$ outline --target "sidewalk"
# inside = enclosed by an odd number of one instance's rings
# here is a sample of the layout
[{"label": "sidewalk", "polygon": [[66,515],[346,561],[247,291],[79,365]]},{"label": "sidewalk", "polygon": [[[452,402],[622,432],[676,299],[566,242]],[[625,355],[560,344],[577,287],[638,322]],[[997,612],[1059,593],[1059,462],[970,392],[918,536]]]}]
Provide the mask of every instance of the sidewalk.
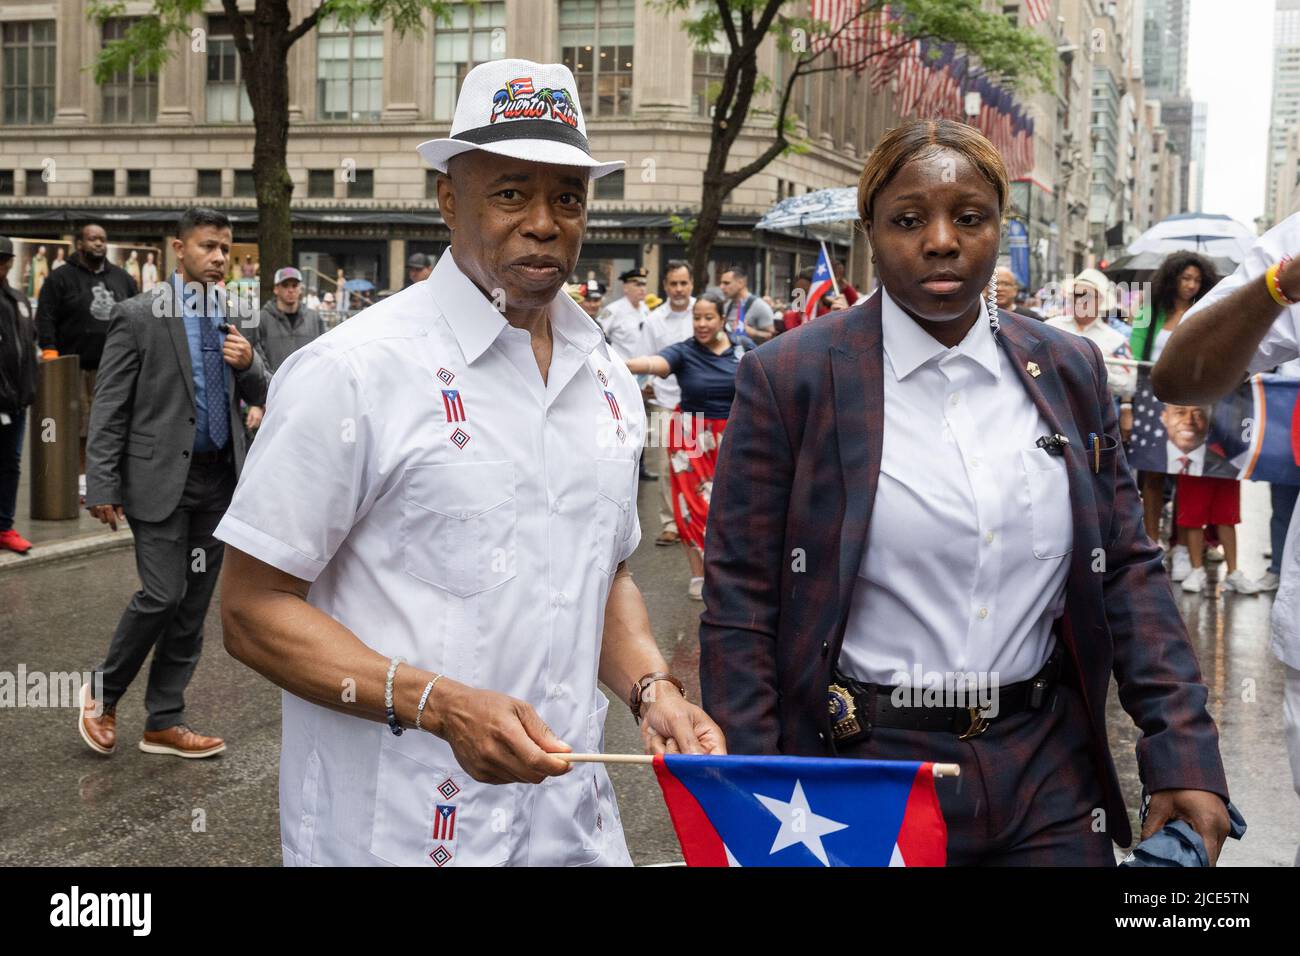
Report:
[{"label": "sidewalk", "polygon": [[16,512],[15,529],[33,544],[33,548],[24,556],[5,550],[0,552],[0,574],[24,567],[30,567],[113,549],[131,547],[134,538],[129,528],[120,523],[116,532],[93,517],[83,508],[75,520],[41,521],[30,519],[30,492],[31,474],[30,430],[23,443],[23,458]]}]

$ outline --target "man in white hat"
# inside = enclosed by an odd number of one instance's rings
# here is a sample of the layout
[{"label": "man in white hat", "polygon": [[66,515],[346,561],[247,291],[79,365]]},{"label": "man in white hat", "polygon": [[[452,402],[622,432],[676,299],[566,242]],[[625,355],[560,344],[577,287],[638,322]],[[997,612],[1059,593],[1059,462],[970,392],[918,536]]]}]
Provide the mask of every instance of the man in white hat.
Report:
[{"label": "man in white hat", "polygon": [[1046,324],[1090,339],[1098,346],[1107,362],[1108,385],[1112,395],[1124,403],[1132,399],[1136,385],[1136,366],[1123,363],[1132,359],[1127,337],[1109,325],[1102,316],[1104,312],[1113,307],[1114,293],[1112,283],[1097,269],[1085,269],[1066,283],[1066,310],[1062,315],[1046,320]]},{"label": "man in white hat", "polygon": [[641,596],[624,565],[640,539],[636,511],[637,463],[645,427],[635,382],[588,317],[561,289],[576,265],[586,222],[588,180],[622,167],[591,158],[573,76],[564,66],[500,59],[472,69],[462,86],[450,137],[420,144],[419,151],[440,173],[437,198],[452,241],[429,278],[388,298],[294,354],[276,374],[261,434],[218,536],[231,545],[222,599],[226,644],[231,653],[284,688],[280,799],[283,854],[288,864],[534,865],[627,864],[629,859],[608,775],[600,763],[570,763],[556,754],[601,750],[607,701],[596,684],[602,681],[638,713],[646,751],[723,752],[722,732],[684,693],[655,644]]}]

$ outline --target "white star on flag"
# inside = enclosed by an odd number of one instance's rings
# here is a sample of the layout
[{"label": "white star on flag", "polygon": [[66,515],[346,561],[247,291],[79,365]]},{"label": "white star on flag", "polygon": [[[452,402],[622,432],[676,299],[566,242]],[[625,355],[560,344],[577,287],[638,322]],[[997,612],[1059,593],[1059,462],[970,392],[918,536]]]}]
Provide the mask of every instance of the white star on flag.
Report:
[{"label": "white star on flag", "polygon": [[829,860],[820,837],[849,827],[847,825],[813,813],[802,788],[801,782],[797,780],[790,801],[782,801],[759,794],[754,794],[755,798],[780,821],[781,825],[768,855],[774,854],[787,847],[801,842],[825,866],[829,866]]}]

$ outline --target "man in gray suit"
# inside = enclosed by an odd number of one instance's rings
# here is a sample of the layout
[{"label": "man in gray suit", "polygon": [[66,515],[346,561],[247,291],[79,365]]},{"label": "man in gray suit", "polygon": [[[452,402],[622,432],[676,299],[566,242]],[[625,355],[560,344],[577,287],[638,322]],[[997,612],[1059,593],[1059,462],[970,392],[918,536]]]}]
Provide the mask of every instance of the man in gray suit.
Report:
[{"label": "man in gray suit", "polygon": [[270,376],[246,338],[226,320],[221,282],[227,271],[232,235],[229,220],[217,210],[198,207],[185,211],[172,244],[180,270],[150,291],[115,305],[99,370],[89,430],[86,503],[91,513],[115,530],[126,515],[134,532],[137,568],[142,584],[122,616],[97,677],[102,677],[101,700],[92,698],[89,684],[83,689],[79,729],[83,740],[98,753],[111,755],[116,745],[115,707],[153,648],[146,698],[147,720],[141,751],[194,758],[212,756],[225,750],[224,740],[195,733],[184,724],[184,692],[201,653],[203,623],[221,567],[224,546],[212,534],[229,504],[246,451],[239,401],[264,405]]}]

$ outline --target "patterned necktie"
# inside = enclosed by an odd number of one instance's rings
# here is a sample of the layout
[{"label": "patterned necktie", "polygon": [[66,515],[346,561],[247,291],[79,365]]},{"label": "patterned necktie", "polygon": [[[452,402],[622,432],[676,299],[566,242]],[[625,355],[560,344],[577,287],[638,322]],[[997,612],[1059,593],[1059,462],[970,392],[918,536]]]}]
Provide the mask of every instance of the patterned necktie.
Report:
[{"label": "patterned necktie", "polygon": [[1177,459],[1181,465],[1179,473],[1180,475],[1184,475],[1188,474],[1191,460],[1188,456],[1181,456]]},{"label": "patterned necktie", "polygon": [[222,353],[222,342],[211,318],[201,316],[199,320],[201,331],[201,340],[208,428],[208,434],[218,449],[223,449],[230,438],[226,384],[224,374],[225,364]]}]

